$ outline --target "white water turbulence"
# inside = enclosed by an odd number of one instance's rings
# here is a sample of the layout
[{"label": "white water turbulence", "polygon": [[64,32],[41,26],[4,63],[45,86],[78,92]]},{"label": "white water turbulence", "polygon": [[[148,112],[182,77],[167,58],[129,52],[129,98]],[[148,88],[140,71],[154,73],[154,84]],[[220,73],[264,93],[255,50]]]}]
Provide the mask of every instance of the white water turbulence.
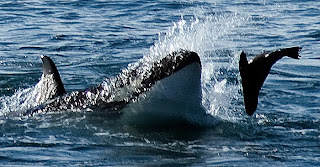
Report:
[{"label": "white water turbulence", "polygon": [[[0,98],[1,106],[1,111],[0,116],[18,116],[23,113],[27,110],[31,108],[35,107],[45,102],[46,100],[52,98],[48,96],[57,91],[56,88],[55,82],[53,82],[53,75],[49,75],[45,77],[42,74],[40,81],[34,86],[29,88],[23,89],[19,89],[11,96],[4,96]],[[47,92],[48,93],[43,93],[43,92]]]}]

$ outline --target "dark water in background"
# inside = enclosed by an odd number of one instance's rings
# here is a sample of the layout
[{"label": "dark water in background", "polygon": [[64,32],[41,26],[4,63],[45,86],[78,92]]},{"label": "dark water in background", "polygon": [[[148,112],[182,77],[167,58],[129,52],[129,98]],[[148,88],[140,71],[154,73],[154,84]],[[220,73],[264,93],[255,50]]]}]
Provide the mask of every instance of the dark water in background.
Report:
[{"label": "dark water in background", "polygon": [[[143,128],[136,128],[123,124],[117,120],[92,113],[80,112],[73,112],[42,114],[29,118],[12,117],[0,119],[0,164],[4,166],[20,165],[33,166],[157,166],[165,165],[179,166],[316,166],[320,166],[320,110],[318,100],[320,96],[320,55],[320,2],[304,0],[258,1],[167,1],[120,1],[84,0],[22,1],[13,0],[0,3],[0,72],[1,116],[16,110],[23,110],[26,105],[23,101],[30,96],[28,92],[39,80],[42,74],[40,55],[49,55],[56,63],[68,92],[88,88],[116,75],[130,63],[138,62],[144,55],[151,61],[180,48],[196,51],[200,55],[202,63],[202,84],[203,104],[208,113],[223,120],[214,126],[196,127],[169,127],[157,129]],[[239,53],[243,50],[252,54],[292,46],[303,46],[300,60],[283,59],[274,66],[261,92],[257,113],[252,117],[245,116],[237,67]]]}]

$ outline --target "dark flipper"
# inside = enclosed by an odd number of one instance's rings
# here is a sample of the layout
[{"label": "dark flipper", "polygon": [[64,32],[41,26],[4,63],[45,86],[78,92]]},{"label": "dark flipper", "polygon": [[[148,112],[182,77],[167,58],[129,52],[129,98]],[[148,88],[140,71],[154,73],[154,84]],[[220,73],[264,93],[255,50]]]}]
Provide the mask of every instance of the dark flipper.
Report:
[{"label": "dark flipper", "polygon": [[296,59],[299,59],[299,51],[302,49],[299,47],[291,47],[293,48],[288,48],[275,51],[256,56],[253,60],[248,63],[246,55],[243,51],[240,56],[239,67],[240,73],[242,80],[243,93],[244,97],[245,108],[248,115],[253,115],[257,107],[258,102],[258,98],[259,92],[265,80],[268,75],[273,64],[275,63],[283,57],[286,56]]},{"label": "dark flipper", "polygon": [[43,71],[42,84],[40,88],[40,94],[41,94],[39,102],[43,102],[49,99],[56,98],[54,97],[60,96],[66,93],[64,86],[62,82],[58,71],[53,61],[47,56],[41,56],[41,57],[43,64]]}]

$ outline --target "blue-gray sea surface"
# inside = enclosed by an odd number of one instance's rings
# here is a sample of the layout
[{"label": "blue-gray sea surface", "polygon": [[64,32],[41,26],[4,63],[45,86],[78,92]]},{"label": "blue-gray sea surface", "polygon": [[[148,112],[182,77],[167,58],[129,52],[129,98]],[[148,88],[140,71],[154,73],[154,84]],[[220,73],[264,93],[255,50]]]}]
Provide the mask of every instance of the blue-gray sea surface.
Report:
[{"label": "blue-gray sea surface", "polygon": [[[139,1],[131,0],[9,0],[0,2],[0,94],[1,98],[0,115],[0,166],[190,166],[320,166],[320,1],[308,0],[235,0],[202,0],[198,1],[176,0]],[[74,111],[40,114],[30,117],[9,116],[11,112],[24,110],[32,104],[27,104],[30,91],[40,80],[42,72],[41,55],[48,55],[54,60],[59,70],[67,92],[89,88],[117,75],[130,64],[145,60],[152,61],[180,48],[194,51],[199,54],[202,64],[202,104],[207,113],[220,120],[218,123],[204,122],[209,120],[203,119],[202,126],[169,126],[160,128],[150,127],[136,127],[94,112]],[[243,50],[251,55],[292,46],[302,47],[300,60],[285,58],[274,65],[260,93],[258,109],[252,117],[245,115],[238,67],[239,55]]]}]

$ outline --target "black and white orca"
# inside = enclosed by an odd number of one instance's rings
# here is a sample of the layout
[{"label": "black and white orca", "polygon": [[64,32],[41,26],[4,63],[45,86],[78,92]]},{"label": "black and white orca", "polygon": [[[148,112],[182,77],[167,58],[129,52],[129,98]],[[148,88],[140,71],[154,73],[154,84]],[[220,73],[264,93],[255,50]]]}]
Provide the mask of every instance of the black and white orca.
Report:
[{"label": "black and white orca", "polygon": [[[66,93],[58,71],[52,60],[47,56],[42,56],[43,68],[43,74],[40,81],[41,85],[38,101],[40,105],[26,112],[22,115],[32,115],[36,113],[60,111],[65,110],[106,110],[110,113],[122,115],[131,119],[135,117],[150,117],[167,119],[174,118],[193,118],[189,117],[196,112],[206,113],[202,106],[201,81],[201,61],[197,53],[185,50],[181,50],[172,53],[160,60],[148,65],[141,65],[125,69],[116,77],[102,83],[96,87],[85,90]],[[262,54],[255,57],[252,61],[248,62],[244,52],[240,54],[239,69],[242,80],[243,92],[245,108],[248,115],[252,115],[257,108],[259,92],[273,64],[284,56],[288,56],[297,60],[299,56],[300,47],[293,47]],[[173,110],[170,112],[160,112],[164,110]]]},{"label": "black and white orca", "polygon": [[[181,105],[187,108],[193,106],[201,107],[201,62],[199,56],[194,52],[184,50],[180,50],[172,53],[160,60],[151,64],[144,64],[125,69],[116,77],[102,83],[96,87],[85,90],[66,93],[65,89],[59,75],[57,68],[51,59],[47,56],[42,56],[43,68],[43,74],[39,83],[41,88],[39,101],[40,105],[28,111],[23,115],[32,115],[36,113],[56,111],[67,110],[108,110],[108,113],[123,114],[120,110],[130,105],[130,109],[147,109],[146,106],[163,104],[162,109],[169,105]],[[130,112],[135,114],[135,111]]]}]

